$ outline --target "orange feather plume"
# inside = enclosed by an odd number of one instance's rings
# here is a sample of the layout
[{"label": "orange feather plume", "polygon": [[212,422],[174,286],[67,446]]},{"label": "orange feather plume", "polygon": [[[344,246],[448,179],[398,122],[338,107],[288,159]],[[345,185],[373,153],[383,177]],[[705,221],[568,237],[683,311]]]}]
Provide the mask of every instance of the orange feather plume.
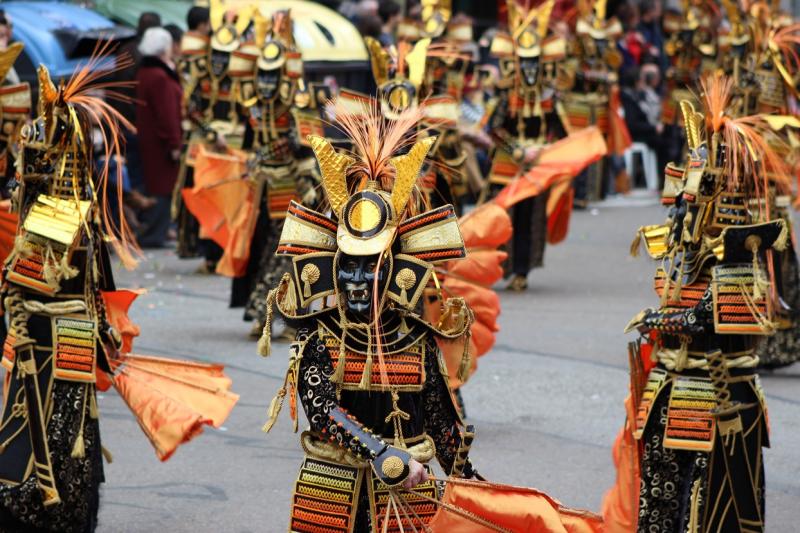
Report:
[{"label": "orange feather plume", "polygon": [[[71,106],[90,123],[82,126],[84,139],[91,139],[90,127],[97,127],[101,134],[105,159],[99,173],[96,189],[102,202],[101,216],[106,233],[112,238],[111,242],[123,264],[129,269],[137,264],[136,256],[141,254],[135,239],[122,214],[123,194],[122,165],[116,164],[116,200],[119,206],[120,219],[118,225],[114,220],[110,210],[108,185],[111,159],[115,157],[121,162],[123,153],[123,141],[121,141],[121,128],[135,132],[135,127],[123,116],[97,93],[101,93],[108,99],[130,102],[131,98],[117,91],[117,89],[133,87],[136,82],[124,81],[99,81],[109,75],[131,67],[134,63],[131,57],[118,57],[112,68],[103,68],[105,64],[114,60],[113,53],[116,46],[110,41],[100,41],[88,61],[74,72],[70,79],[61,89],[60,96],[65,105]],[[91,146],[84,147],[91,155]]]},{"label": "orange feather plume", "polygon": [[[756,198],[769,198],[767,192],[770,178],[778,182],[779,186],[786,185],[786,178],[789,174],[786,164],[769,144],[764,134],[770,127],[761,116],[757,115],[734,118],[726,114],[733,90],[733,80],[716,72],[702,80],[703,99],[706,110],[706,123],[709,130],[720,135],[727,148],[724,172],[729,188],[744,186],[752,190]],[[767,202],[767,217],[769,217],[769,206]]]},{"label": "orange feather plume", "polygon": [[[406,148],[411,147],[421,134],[417,127],[423,115],[421,107],[412,107],[401,113],[394,119],[385,118],[377,100],[371,99],[369,104],[364,104],[362,113],[354,113],[340,102],[333,103],[331,111],[336,118],[334,125],[342,131],[352,142],[355,149],[354,157],[357,161],[352,169],[361,169],[366,175],[367,179],[377,181],[383,190],[390,191],[394,180],[394,169],[389,163],[391,158],[398,155]],[[357,187],[358,183],[349,185]]]}]

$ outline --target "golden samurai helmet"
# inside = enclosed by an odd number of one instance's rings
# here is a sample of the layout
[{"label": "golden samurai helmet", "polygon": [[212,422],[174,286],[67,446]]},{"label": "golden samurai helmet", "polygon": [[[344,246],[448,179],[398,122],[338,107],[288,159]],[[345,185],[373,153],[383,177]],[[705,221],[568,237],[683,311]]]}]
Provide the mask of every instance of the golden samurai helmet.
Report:
[{"label": "golden samurai helmet", "polygon": [[[370,310],[380,313],[390,300],[395,308],[414,314],[424,289],[433,275],[433,263],[465,257],[466,252],[454,209],[449,205],[426,211],[415,193],[416,184],[424,161],[436,137],[414,138],[415,127],[422,114],[411,110],[396,120],[387,120],[374,102],[362,114],[346,116],[342,106],[336,106],[337,121],[353,142],[358,153],[337,151],[326,138],[311,135],[308,139],[320,167],[322,184],[330,209],[330,215],[314,211],[295,203],[290,204],[276,254],[294,256],[290,292],[279,296],[283,303],[278,302],[282,312],[308,308],[314,300],[338,293],[337,305],[344,309],[349,297],[339,285],[344,259],[351,261],[367,258],[382,271],[383,284],[375,291],[370,286]],[[407,153],[398,153],[409,146]]]},{"label": "golden samurai helmet", "polygon": [[434,39],[443,35],[447,27],[452,15],[452,0],[422,0],[421,22],[422,22],[420,30],[421,37]]},{"label": "golden samurai helmet", "polygon": [[682,173],[672,164],[667,169],[664,193],[676,198],[680,195],[687,208],[682,230],[681,241],[698,243],[705,232],[717,232],[726,227],[746,224],[751,218],[749,202],[766,198],[766,173],[776,171],[782,175],[785,171],[783,163],[764,138],[763,133],[768,130],[768,124],[755,117],[732,117],[728,115],[734,86],[731,78],[716,74],[705,78],[702,83],[703,112],[696,111],[692,103],[682,100],[681,105],[686,132],[688,153],[686,166]]},{"label": "golden samurai helmet", "polygon": [[412,46],[407,43],[401,43],[399,47],[393,50],[395,57],[376,40],[370,37],[366,37],[365,42],[370,55],[373,76],[377,85],[382,109],[386,116],[393,119],[405,112],[418,107],[420,89],[424,81],[428,49],[431,42],[430,38],[421,39]]},{"label": "golden samurai helmet", "polygon": [[303,76],[303,67],[302,56],[296,46],[293,32],[295,27],[289,9],[275,11],[270,18],[263,17],[257,10],[254,21],[255,35],[255,43],[259,49],[259,54],[257,62],[255,85],[258,96],[264,101],[273,101],[277,95],[285,102],[292,101],[298,80]]},{"label": "golden samurai helmet", "polygon": [[505,78],[518,76],[524,86],[533,86],[539,81],[541,64],[548,59],[565,55],[566,42],[560,38],[551,38],[549,30],[550,17],[556,0],[547,0],[535,8],[525,9],[514,0],[510,0],[508,5],[509,32],[499,32],[492,41],[490,52],[500,60],[501,75]]},{"label": "golden samurai helmet", "polygon": [[223,0],[211,0],[209,5],[210,11],[210,21],[212,29],[212,35],[210,43],[210,71],[213,78],[218,79],[223,78],[231,69],[232,56],[240,47],[243,41],[243,36],[248,27],[257,8],[252,5],[237,11],[233,9],[227,9]]},{"label": "golden samurai helmet", "polygon": [[576,23],[576,28],[575,32],[578,39],[584,56],[588,58],[604,58],[612,68],[618,68],[621,64],[621,56],[616,49],[616,41],[621,37],[623,30],[621,23],[615,17],[607,18],[607,0],[584,0],[578,4],[579,17]]}]

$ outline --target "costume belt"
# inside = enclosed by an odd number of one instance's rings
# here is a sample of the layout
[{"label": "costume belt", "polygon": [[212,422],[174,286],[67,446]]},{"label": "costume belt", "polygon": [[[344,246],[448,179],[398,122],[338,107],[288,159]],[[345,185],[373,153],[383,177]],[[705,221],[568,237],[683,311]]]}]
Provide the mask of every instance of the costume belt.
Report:
[{"label": "costume belt", "polygon": [[[672,348],[658,347],[654,356],[658,361],[662,365],[669,371],[673,371],[680,372],[684,370],[709,370],[709,362],[705,356],[705,352],[690,351],[683,348]],[[750,349],[739,352],[723,354],[724,357],[723,362],[726,367],[730,369],[743,368],[754,368],[758,365],[759,357],[754,354],[754,350]]]},{"label": "costume belt", "polygon": [[[367,468],[370,464],[362,459],[357,458],[346,449],[332,442],[319,439],[316,435],[309,431],[304,431],[301,435],[301,445],[306,454],[313,457],[345,465]],[[432,438],[425,433],[417,437],[404,439],[408,447],[404,450],[409,453],[414,460],[424,464],[433,459],[435,455],[435,444]],[[387,443],[392,444],[393,439],[384,439]]]}]

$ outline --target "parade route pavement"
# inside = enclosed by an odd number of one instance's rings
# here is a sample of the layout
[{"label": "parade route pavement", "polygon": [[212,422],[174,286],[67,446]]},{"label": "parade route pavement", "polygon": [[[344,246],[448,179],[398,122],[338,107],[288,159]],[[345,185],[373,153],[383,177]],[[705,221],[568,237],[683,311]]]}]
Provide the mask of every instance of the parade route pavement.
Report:
[{"label": "parade route pavement", "polygon": [[[654,201],[633,203],[611,202],[573,215],[569,236],[561,245],[548,247],[544,268],[531,273],[528,293],[501,292],[503,312],[495,350],[479,360],[479,371],[463,389],[468,419],[478,429],[472,456],[477,469],[489,480],[540,488],[567,505],[599,511],[602,496],[615,480],[610,448],[625,416],[622,402],[628,387],[626,344],[635,336],[621,333],[628,320],[642,308],[658,304],[651,287],[655,264],[646,257],[630,258],[627,250],[637,227],[662,221],[666,214]],[[100,395],[102,442],[113,453],[114,462],[106,466],[106,482],[102,490],[99,532],[285,532],[293,486],[302,455],[286,408],[269,436],[261,432],[269,402],[282,382],[287,362],[286,343],[274,343],[271,358],[259,358],[240,309],[228,309],[230,279],[193,274],[201,260],[179,260],[172,250],[148,251],[138,271],[117,273],[118,287],[148,289],[134,304],[130,315],[143,331],[135,343],[135,352],[223,363],[241,399],[222,429],[206,429],[203,435],[180,448],[168,462],[161,464],[124,403],[113,390]],[[767,487],[767,532],[797,531],[800,494],[800,364],[763,377],[769,405],[772,448],[765,452]]]}]

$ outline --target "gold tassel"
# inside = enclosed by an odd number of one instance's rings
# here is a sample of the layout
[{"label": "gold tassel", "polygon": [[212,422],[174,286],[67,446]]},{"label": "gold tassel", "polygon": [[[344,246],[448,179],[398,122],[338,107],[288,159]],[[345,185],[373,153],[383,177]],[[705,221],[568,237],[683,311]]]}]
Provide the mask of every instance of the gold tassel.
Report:
[{"label": "gold tassel", "polygon": [[340,384],[344,382],[344,375],[346,363],[346,356],[345,333],[343,328],[342,336],[340,340],[339,353],[337,361],[337,365],[334,373],[331,379],[332,382]]},{"label": "gold tassel", "polygon": [[101,452],[103,456],[109,464],[113,463],[113,456],[112,454],[108,449],[101,445]]},{"label": "gold tassel", "polygon": [[78,435],[74,443],[71,453],[72,458],[85,458],[85,444],[83,436],[83,431],[81,428],[81,431]]},{"label": "gold tassel", "polygon": [[258,353],[263,357],[268,357],[271,353],[271,325],[273,314],[273,309],[277,295],[277,289],[273,289],[269,291],[266,301],[265,322],[261,336],[259,339],[257,347]]},{"label": "gold tassel", "polygon": [[367,353],[367,358],[364,370],[362,374],[361,380],[358,387],[362,390],[368,390],[371,385],[372,379],[371,380],[372,373],[373,359],[371,350]]},{"label": "gold tassel", "polygon": [[277,420],[280,412],[287,392],[285,387],[282,387],[271,401],[268,411],[268,419],[262,428],[263,433],[268,433],[272,428]]},{"label": "gold tassel", "polygon": [[631,257],[638,257],[639,255],[640,246],[642,237],[641,232],[641,227],[636,233],[635,237],[631,243],[629,251]]},{"label": "gold tassel", "polygon": [[91,394],[89,402],[90,404],[90,410],[89,412],[92,419],[99,419],[99,412],[98,408],[95,394]]},{"label": "gold tassel", "polygon": [[400,332],[404,334],[406,334],[410,331],[406,321],[405,316],[401,318],[400,328]]},{"label": "gold tassel", "polygon": [[775,250],[782,252],[786,250],[790,233],[788,227],[785,222],[781,221],[783,222],[781,231],[779,235],[775,241],[772,246]]}]

